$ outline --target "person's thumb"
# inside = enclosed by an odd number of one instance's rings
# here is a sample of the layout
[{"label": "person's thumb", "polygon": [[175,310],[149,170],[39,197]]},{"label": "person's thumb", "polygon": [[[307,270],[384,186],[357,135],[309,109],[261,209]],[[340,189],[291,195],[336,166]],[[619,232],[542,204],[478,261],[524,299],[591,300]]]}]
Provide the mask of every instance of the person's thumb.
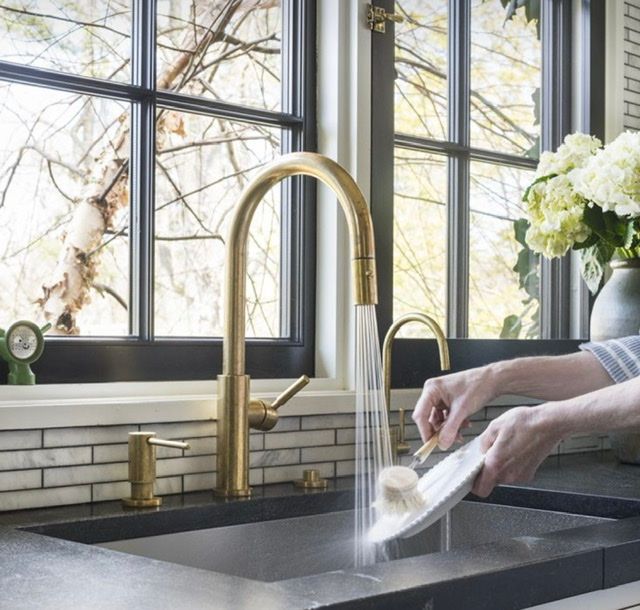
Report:
[{"label": "person's thumb", "polygon": [[465,414],[460,410],[458,409],[449,413],[439,432],[439,445],[441,449],[446,450],[451,447],[458,437],[461,426],[465,419]]}]

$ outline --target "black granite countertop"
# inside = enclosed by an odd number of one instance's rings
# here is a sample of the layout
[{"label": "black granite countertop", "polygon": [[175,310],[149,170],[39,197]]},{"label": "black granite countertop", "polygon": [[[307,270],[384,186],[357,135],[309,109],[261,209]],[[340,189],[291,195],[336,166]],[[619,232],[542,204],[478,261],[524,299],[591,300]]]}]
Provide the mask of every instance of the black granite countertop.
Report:
[{"label": "black granite countertop", "polygon": [[0,609],[121,608],[144,605],[158,608],[273,609],[320,608],[430,608],[434,610],[522,608],[640,579],[640,467],[619,465],[607,452],[558,457],[547,460],[532,483],[522,486],[501,486],[485,501],[621,519],[534,537],[515,538],[480,546],[383,563],[360,570],[343,570],[272,583],[265,583],[116,552],[85,544],[160,533],[183,531],[349,509],[353,504],[352,482],[344,478],[333,483],[328,492],[305,494],[283,484],[256,488],[253,499],[224,501],[207,492],[166,497],[161,509],[137,512],[126,511],[116,502],[0,514]]}]

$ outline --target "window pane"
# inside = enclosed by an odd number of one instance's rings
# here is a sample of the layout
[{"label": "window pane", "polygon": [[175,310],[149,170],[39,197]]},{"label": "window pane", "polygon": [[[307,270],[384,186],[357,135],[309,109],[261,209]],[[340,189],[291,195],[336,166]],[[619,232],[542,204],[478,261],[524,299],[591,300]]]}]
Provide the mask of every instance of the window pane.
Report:
[{"label": "window pane", "polygon": [[159,0],[158,5],[157,36],[158,52],[158,88],[179,91],[186,94],[208,97],[219,101],[276,110],[281,106],[281,47],[282,31],[280,2],[276,0],[257,0],[253,2],[177,2],[173,0]]},{"label": "window pane", "polygon": [[471,164],[471,201],[470,238],[469,337],[478,338],[512,338],[535,338],[539,337],[538,322],[539,294],[538,290],[537,271],[530,256],[521,263],[523,276],[527,278],[530,294],[519,286],[520,275],[514,268],[518,262],[518,254],[522,248],[514,238],[513,220],[523,217],[521,198],[525,188],[533,178],[533,171],[475,162]]},{"label": "window pane", "polygon": [[124,81],[130,81],[130,58],[131,0],[6,0],[0,7],[0,56],[2,60],[91,77]]},{"label": "window pane", "polygon": [[128,211],[129,107],[119,102],[13,84],[0,85],[0,123],[4,127],[0,144],[0,263],[3,271],[0,277],[0,308],[3,325],[13,319],[26,318],[43,321],[47,312],[50,320],[59,324],[61,333],[88,335],[128,335],[129,270]]},{"label": "window pane", "polygon": [[[395,152],[394,200],[394,318],[409,312],[420,311],[432,316],[445,330],[446,318],[446,235],[447,217],[446,204],[447,182],[447,166],[445,157],[396,147]],[[407,328],[405,336],[424,336],[425,329],[412,325]]]},{"label": "window pane", "polygon": [[[223,319],[224,243],[231,211],[252,171],[279,154],[280,132],[275,129],[164,109],[159,111],[157,144],[156,191],[155,282],[156,334],[166,336],[221,336]],[[247,337],[280,337],[279,317],[280,263],[280,190],[276,187],[270,191],[259,207],[253,219],[248,249],[247,318]]]},{"label": "window pane", "polygon": [[471,146],[535,157],[538,157],[540,84],[541,80],[541,46],[536,28],[537,19],[527,20],[527,10],[534,10],[531,6],[518,8],[511,19],[504,20],[507,14],[500,0],[472,0],[471,44]]},{"label": "window pane", "polygon": [[404,21],[395,25],[395,67],[396,71],[395,90],[395,128],[397,132],[443,140],[447,138],[447,3],[440,0],[398,0],[395,11],[404,17]]}]

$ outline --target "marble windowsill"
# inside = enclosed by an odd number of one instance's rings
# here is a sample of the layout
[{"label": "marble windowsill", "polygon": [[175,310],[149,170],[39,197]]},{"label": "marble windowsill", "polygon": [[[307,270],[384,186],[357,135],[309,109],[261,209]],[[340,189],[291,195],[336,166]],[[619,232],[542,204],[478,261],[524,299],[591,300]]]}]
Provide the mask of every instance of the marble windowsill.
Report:
[{"label": "marble windowsill", "polygon": [[[216,419],[217,415],[215,382],[162,382],[153,384],[120,383],[102,384],[21,386],[3,386],[0,390],[0,430],[124,424],[142,421],[148,422],[191,421]],[[314,415],[354,412],[355,392],[348,390],[305,389],[286,405],[286,415]],[[399,389],[392,392],[394,410],[400,408],[413,409],[421,389]],[[278,379],[277,383],[256,381],[256,397],[274,399],[285,382]],[[536,403],[530,399],[506,395],[490,404],[497,406]],[[323,385],[312,380],[311,388]]]}]

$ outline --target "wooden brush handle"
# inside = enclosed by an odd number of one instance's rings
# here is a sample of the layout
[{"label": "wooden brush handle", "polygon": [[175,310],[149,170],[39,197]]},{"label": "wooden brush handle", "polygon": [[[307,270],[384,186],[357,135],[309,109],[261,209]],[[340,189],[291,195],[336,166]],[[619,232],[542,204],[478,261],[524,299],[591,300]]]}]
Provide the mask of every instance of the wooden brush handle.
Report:
[{"label": "wooden brush handle", "polygon": [[436,447],[437,447],[439,438],[437,432],[423,445],[413,454],[414,458],[418,459],[420,463],[423,463]]}]

